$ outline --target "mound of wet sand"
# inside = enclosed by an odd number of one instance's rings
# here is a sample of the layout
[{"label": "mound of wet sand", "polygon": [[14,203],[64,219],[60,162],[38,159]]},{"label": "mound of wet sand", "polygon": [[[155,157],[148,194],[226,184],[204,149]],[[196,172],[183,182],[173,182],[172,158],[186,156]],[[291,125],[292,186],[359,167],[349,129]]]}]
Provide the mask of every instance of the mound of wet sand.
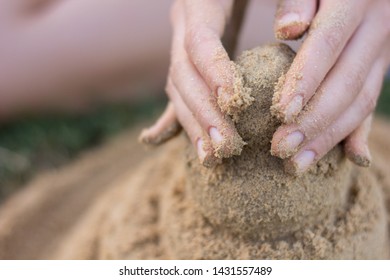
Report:
[{"label": "mound of wet sand", "polygon": [[[272,45],[245,52],[237,62],[242,73],[245,86],[250,87],[255,101],[248,109],[238,115],[237,127],[246,144],[241,155],[224,160],[222,164],[212,169],[201,167],[187,138],[183,135],[163,147],[152,152],[139,165],[139,160],[131,163],[123,158],[134,158],[137,147],[129,148],[129,136],[87,156],[81,162],[58,173],[44,176],[10,200],[0,210],[0,258],[107,259],[303,259],[383,259],[389,257],[390,170],[386,162],[390,157],[390,151],[386,148],[390,125],[380,121],[374,122],[372,142],[374,164],[369,170],[356,167],[347,162],[339,146],[334,149],[304,176],[296,177],[285,174],[281,160],[270,155],[270,140],[273,132],[279,124],[270,114],[273,88],[279,76],[287,70],[294,54],[285,45]],[[83,188],[97,183],[97,176],[105,179],[95,189],[88,187],[86,193]]]}]

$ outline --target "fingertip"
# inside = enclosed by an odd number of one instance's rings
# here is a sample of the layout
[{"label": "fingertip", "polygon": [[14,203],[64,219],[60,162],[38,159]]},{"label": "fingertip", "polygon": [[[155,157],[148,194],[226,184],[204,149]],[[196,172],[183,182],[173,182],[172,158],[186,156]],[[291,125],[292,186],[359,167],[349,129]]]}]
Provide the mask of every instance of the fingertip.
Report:
[{"label": "fingertip", "polygon": [[344,150],[347,158],[352,162],[358,166],[363,167],[368,167],[371,165],[372,159],[370,151],[368,144],[368,137],[371,129],[372,115],[371,113],[359,126],[359,127],[352,132],[346,139],[344,145]]},{"label": "fingertip", "polygon": [[317,9],[318,1],[314,0],[280,0],[279,2],[274,25],[275,35],[277,39],[286,40],[293,40],[298,39],[304,35],[308,28],[315,15]]},{"label": "fingertip", "polygon": [[298,176],[302,175],[304,173],[312,167],[316,160],[316,158],[317,154],[312,150],[304,150],[292,158],[288,159],[284,164],[285,172],[286,172],[291,175]]},{"label": "fingertip", "polygon": [[201,162],[203,166],[209,168],[213,168],[222,163],[222,159],[215,157],[212,153],[208,153],[207,155],[202,162]]},{"label": "fingertip", "polygon": [[141,132],[138,138],[138,142],[145,145],[151,146],[155,146],[160,144],[161,142],[159,135],[159,133],[156,133],[154,128],[152,127],[148,128],[144,128]]},{"label": "fingertip", "polygon": [[274,132],[273,137],[271,141],[271,155],[274,156],[284,159],[289,157],[293,155],[292,154],[288,154],[288,156],[284,151],[285,147],[289,145],[286,145],[286,139],[288,135],[294,132],[294,129],[290,127],[282,126],[281,126]]},{"label": "fingertip", "polygon": [[295,177],[299,177],[300,175],[297,171],[297,167],[295,163],[295,162],[290,159],[287,159],[283,161],[284,170],[287,174]]},{"label": "fingertip", "polygon": [[196,142],[196,146],[199,160],[203,163],[203,162],[207,155],[207,151],[206,153],[204,145],[204,140],[201,138],[199,138]]},{"label": "fingertip", "polygon": [[308,28],[310,24],[309,22],[303,22],[299,14],[295,13],[287,13],[280,18],[276,20],[275,25],[275,37],[280,40],[296,40],[302,37]]},{"label": "fingertip", "polygon": [[298,116],[300,112],[301,112],[303,108],[304,100],[302,96],[300,95],[296,95],[296,96],[292,98],[292,99],[287,105],[284,111],[284,123],[290,123],[294,121]]},{"label": "fingertip", "polygon": [[199,160],[202,165],[208,168],[210,168],[214,167],[222,162],[221,159],[217,158],[213,155],[213,149],[208,141],[204,141],[201,137],[196,142],[196,146]]},{"label": "fingertip", "polygon": [[282,105],[281,103],[276,103],[271,106],[271,114],[284,124],[289,124],[293,123],[301,112],[303,108],[304,104],[304,100],[302,96],[301,95],[297,95],[291,99],[286,105]]},{"label": "fingertip", "polygon": [[345,147],[345,152],[348,159],[352,162],[358,166],[363,167],[370,167],[371,165],[372,159],[370,151],[368,145],[364,143],[360,143],[356,145],[350,145],[346,144]]},{"label": "fingertip", "polygon": [[147,144],[149,141],[149,129],[147,128],[143,128],[138,138],[138,142],[143,144]]},{"label": "fingertip", "polygon": [[220,144],[224,141],[224,137],[222,135],[216,127],[210,127],[209,132],[209,134],[214,144]]},{"label": "fingertip", "polygon": [[213,141],[214,155],[217,158],[229,158],[236,155],[240,155],[242,151],[243,148],[246,144],[243,140],[238,134],[239,133],[234,133],[233,135],[229,136],[224,136],[222,141],[218,142]]},{"label": "fingertip", "polygon": [[210,137],[212,147],[214,156],[219,159],[232,157],[232,156],[241,154],[243,148],[246,144],[238,133],[231,121],[221,125],[219,128],[212,126],[209,128],[208,133]]},{"label": "fingertip", "polygon": [[231,63],[232,81],[224,85],[217,88],[217,102],[220,109],[222,113],[226,114],[232,117],[234,121],[238,119],[239,114],[249,107],[253,103],[254,99],[252,95],[252,88],[246,87],[244,81],[242,73],[239,71],[237,66],[232,62]]},{"label": "fingertip", "polygon": [[172,102],[169,102],[164,112],[152,126],[148,128],[143,129],[140,134],[138,140],[141,143],[148,145],[158,145],[163,143],[176,136],[181,130],[181,126],[178,121],[174,107]]},{"label": "fingertip", "polygon": [[295,121],[298,116],[301,112],[305,104],[305,100],[303,94],[297,93],[297,84],[302,78],[302,74],[298,71],[294,69],[290,68],[289,72],[280,76],[274,90],[273,98],[272,99],[271,114],[284,124],[289,124]]},{"label": "fingertip", "polygon": [[352,162],[358,166],[363,167],[370,167],[371,165],[371,158],[370,156],[365,154],[361,154],[351,153],[352,154],[347,154],[347,158]]}]

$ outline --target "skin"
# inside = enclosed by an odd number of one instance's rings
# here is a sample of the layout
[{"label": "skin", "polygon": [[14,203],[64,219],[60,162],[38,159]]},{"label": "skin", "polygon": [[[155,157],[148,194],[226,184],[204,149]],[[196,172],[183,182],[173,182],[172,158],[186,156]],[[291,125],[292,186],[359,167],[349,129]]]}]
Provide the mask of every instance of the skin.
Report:
[{"label": "skin", "polygon": [[[172,51],[171,63],[166,90],[169,97],[174,106],[170,112],[171,115],[176,117],[186,131],[192,142],[197,149],[200,161],[207,165],[211,162],[219,162],[215,159],[214,150],[218,145],[223,145],[227,149],[239,136],[232,122],[222,113],[217,104],[218,96],[228,99],[233,93],[233,73],[230,69],[231,62],[221,43],[221,38],[232,8],[233,1],[192,1],[175,1],[171,13],[171,21],[173,28]],[[156,130],[152,126],[149,131]]]},{"label": "skin", "polygon": [[[318,10],[312,19],[309,33],[298,53],[291,68],[287,74],[285,83],[280,93],[281,97],[277,105],[286,124],[281,126],[276,132],[272,141],[272,153],[281,157],[292,152],[292,156],[288,161],[296,167],[297,173],[303,172],[320,159],[339,142],[345,139],[346,154],[352,159],[354,154],[367,160],[354,161],[359,164],[370,160],[367,142],[370,121],[369,117],[376,105],[384,75],[390,61],[390,1],[360,1],[358,6],[355,1],[331,1],[319,1]],[[286,1],[276,21],[276,30],[284,15],[291,13],[289,2],[296,3],[300,1]],[[291,6],[294,13],[310,15],[313,9],[305,5]],[[288,108],[296,96],[303,102],[299,106],[293,105],[294,109]],[[290,141],[289,136],[294,133],[295,141]],[[295,137],[301,133],[303,137]],[[308,109],[302,111],[303,106]],[[312,1],[313,6],[317,1]]]},{"label": "skin", "polygon": [[48,110],[82,110],[98,102],[117,99],[129,101],[136,99],[135,94],[139,88],[160,92],[164,85],[169,62],[169,35],[170,31],[168,19],[171,0],[160,0],[154,4],[154,10],[143,0],[98,0],[0,0],[0,123],[27,113],[38,113]]},{"label": "skin", "polygon": [[[367,139],[370,125],[369,117],[375,106],[385,70],[389,64],[389,0],[338,1],[334,0],[281,0],[275,20],[275,34],[282,39],[295,39],[308,32],[282,87],[277,101],[274,105],[275,113],[285,124],[278,129],[272,142],[272,153],[287,160],[299,172],[303,172],[317,161],[336,144],[344,139],[347,156],[359,164],[368,165],[370,161]],[[153,22],[140,11],[145,1],[43,0],[0,0],[0,99],[0,121],[7,120],[22,113],[63,106],[82,107],[90,101],[90,96],[80,93],[102,91],[110,85],[119,84],[118,80],[135,82],[141,78],[135,72],[147,73],[148,81],[155,80],[162,70],[156,68],[169,47],[162,40],[167,37],[157,20],[159,13],[146,9]],[[235,143],[239,142],[239,136],[231,120],[223,114],[217,104],[216,99],[229,100],[233,93],[233,73],[228,55],[223,48],[220,40],[231,13],[233,0],[176,0],[171,11],[173,34],[171,63],[166,89],[171,101],[162,119],[154,126],[143,133],[142,138],[151,143],[162,141],[174,133],[178,123],[183,126],[197,150],[201,161],[210,166],[221,161],[214,155],[217,147],[223,156],[230,156]],[[144,32],[139,32],[139,26],[146,27],[148,23],[160,28],[149,28]],[[145,63],[145,56],[154,64]],[[168,0],[160,9],[170,4]]]},{"label": "skin", "polygon": [[[282,39],[296,39],[307,33],[274,103],[273,108],[274,113],[284,123],[275,133],[272,141],[271,154],[284,158],[297,174],[304,172],[312,166],[337,144],[344,140],[346,153],[349,158],[359,165],[366,166],[370,164],[370,156],[367,144],[367,139],[370,128],[370,116],[375,107],[386,70],[390,62],[390,0],[345,0],[285,0],[279,2],[274,28],[276,36]],[[234,126],[226,120],[216,104],[217,98],[229,98],[232,93],[232,70],[227,66],[230,60],[221,48],[220,39],[230,13],[232,1],[215,0],[203,1],[177,0],[172,9],[172,24],[174,32],[172,49],[171,68],[168,78],[167,92],[173,105],[170,113],[172,118],[178,120],[186,131],[197,149],[201,162],[207,157],[212,157],[215,143],[227,143],[228,139],[237,135]],[[218,58],[212,50],[218,50]]]}]

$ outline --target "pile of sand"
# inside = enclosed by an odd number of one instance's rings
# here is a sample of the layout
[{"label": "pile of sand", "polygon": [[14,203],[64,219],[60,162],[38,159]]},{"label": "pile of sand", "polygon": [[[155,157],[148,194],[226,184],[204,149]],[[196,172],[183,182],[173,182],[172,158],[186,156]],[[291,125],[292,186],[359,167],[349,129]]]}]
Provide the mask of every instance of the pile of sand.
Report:
[{"label": "pile of sand", "polygon": [[[238,60],[237,64],[242,73],[245,86],[251,88],[254,102],[249,108],[237,116],[237,128],[246,144],[241,155],[224,160],[222,164],[212,169],[206,168],[199,164],[195,153],[184,134],[151,154],[142,163],[116,169],[114,161],[106,162],[117,174],[112,182],[107,182],[100,196],[95,193],[94,200],[85,197],[83,202],[92,204],[80,214],[73,217],[74,223],[61,222],[61,215],[51,218],[49,213],[41,211],[44,226],[57,242],[47,249],[45,254],[39,254],[44,242],[34,235],[35,242],[28,242],[27,230],[31,235],[40,231],[30,222],[19,219],[42,208],[32,202],[29,206],[22,206],[16,211],[12,209],[26,201],[35,193],[39,192],[37,201],[44,205],[47,201],[64,205],[77,199],[44,194],[43,189],[49,192],[48,186],[27,189],[4,206],[0,214],[0,258],[41,258],[92,259],[283,259],[384,259],[390,256],[389,234],[390,186],[389,170],[386,161],[390,156],[385,139],[389,138],[388,125],[376,122],[374,126],[373,150],[374,164],[369,170],[356,167],[346,160],[340,147],[335,148],[304,176],[296,177],[285,174],[282,161],[270,155],[270,139],[279,122],[270,115],[273,90],[279,76],[286,72],[294,56],[293,52],[286,46],[278,44],[255,49],[244,53]],[[93,160],[99,158],[99,151],[90,158],[90,165],[96,165]],[[63,179],[70,171],[65,171],[55,176]],[[107,172],[102,165],[98,174],[102,176]],[[116,156],[120,157],[120,145],[116,144]],[[83,177],[78,187],[83,188],[82,182],[89,182]],[[72,193],[77,194],[77,188],[73,187]]]}]

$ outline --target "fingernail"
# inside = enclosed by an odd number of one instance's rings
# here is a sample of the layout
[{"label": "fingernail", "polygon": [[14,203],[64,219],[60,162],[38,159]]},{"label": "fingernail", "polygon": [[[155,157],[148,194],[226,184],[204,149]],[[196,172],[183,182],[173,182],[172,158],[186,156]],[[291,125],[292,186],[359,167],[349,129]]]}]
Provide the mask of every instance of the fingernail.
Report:
[{"label": "fingernail", "polygon": [[201,162],[203,163],[203,162],[207,155],[206,151],[204,149],[203,145],[204,143],[202,138],[199,138],[197,141],[197,150],[198,156]]},{"label": "fingernail", "polygon": [[297,22],[301,22],[300,15],[296,13],[288,13],[284,15],[278,20],[278,25],[281,26],[287,26],[291,24]]},{"label": "fingernail", "polygon": [[224,139],[221,133],[219,132],[217,128],[213,127],[212,126],[209,130],[209,134],[211,138],[214,143],[219,144],[219,143],[223,142]]},{"label": "fingernail", "polygon": [[230,100],[230,96],[227,94],[226,90],[222,87],[218,87],[217,92],[217,99],[218,99],[224,102],[228,102]]},{"label": "fingernail", "polygon": [[301,112],[303,105],[303,97],[300,95],[298,95],[294,97],[287,106],[285,110],[285,122],[292,122],[295,117]]},{"label": "fingernail", "polygon": [[286,137],[279,142],[278,147],[279,157],[284,158],[286,158],[292,156],[297,150],[299,146],[304,140],[304,134],[299,131],[295,131],[286,136]]},{"label": "fingernail", "polygon": [[297,173],[301,173],[307,170],[313,163],[316,155],[315,152],[314,152],[310,150],[306,150],[297,155],[293,160],[295,164],[296,172]]}]

